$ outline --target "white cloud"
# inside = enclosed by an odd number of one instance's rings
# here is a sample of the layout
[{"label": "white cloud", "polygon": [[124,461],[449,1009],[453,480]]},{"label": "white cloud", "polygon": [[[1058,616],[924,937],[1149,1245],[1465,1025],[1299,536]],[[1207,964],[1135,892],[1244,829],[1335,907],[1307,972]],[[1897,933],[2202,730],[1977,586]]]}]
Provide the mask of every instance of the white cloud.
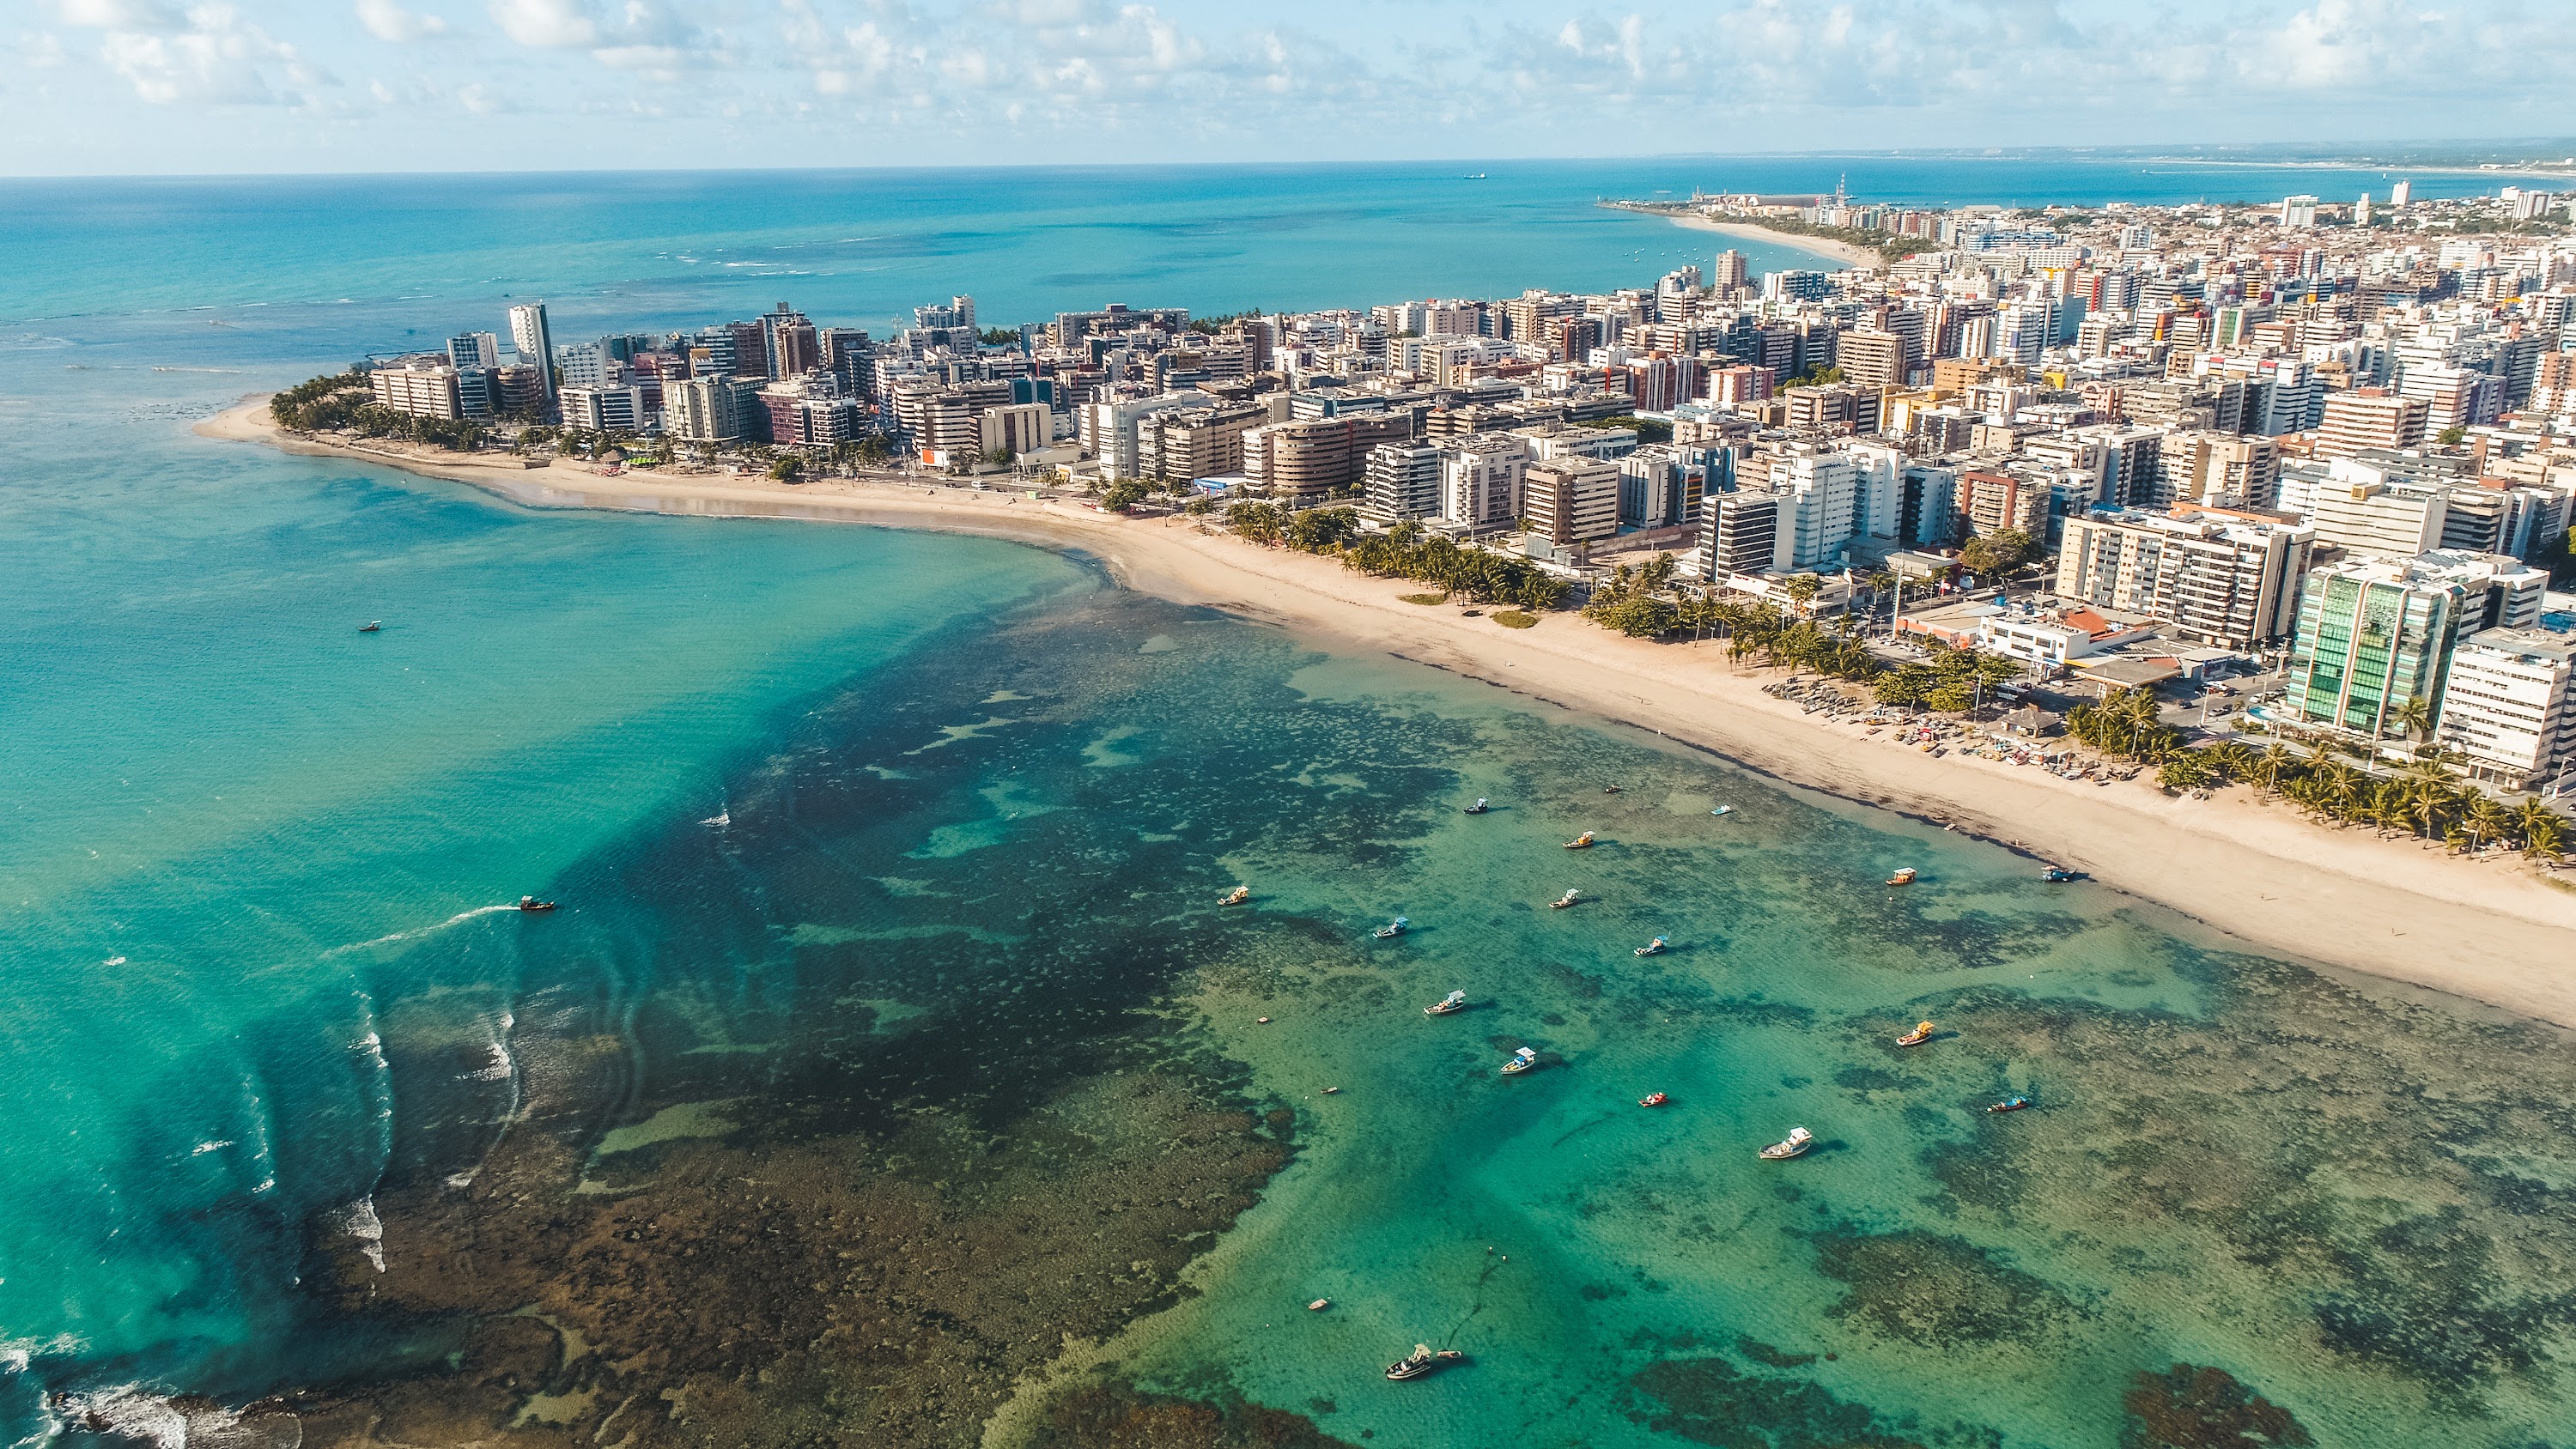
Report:
[{"label": "white cloud", "polygon": [[184,21],[177,11],[154,0],[60,0],[58,9],[64,24],[77,27],[143,33],[162,33],[178,29]]},{"label": "white cloud", "polygon": [[493,115],[510,109],[502,97],[480,82],[474,82],[461,87],[457,94],[458,102],[470,113],[480,116]]},{"label": "white cloud", "polygon": [[576,48],[592,46],[601,40],[601,28],[576,0],[491,0],[488,8],[491,18],[513,42],[533,48]]},{"label": "white cloud", "polygon": [[379,39],[394,43],[408,43],[446,33],[447,24],[444,19],[407,10],[394,0],[355,0],[354,11],[368,31]]},{"label": "white cloud", "polygon": [[[275,40],[259,27],[244,21],[230,4],[203,3],[185,12],[184,28],[165,13],[93,0],[79,0],[79,10],[116,23],[103,36],[99,57],[131,86],[140,99],[153,105],[222,105],[311,104],[311,96],[280,92],[269,85],[263,67],[273,64],[297,85],[316,87],[332,83],[328,75],[302,62],[294,48]],[[120,28],[127,25],[158,25],[160,29]]]}]

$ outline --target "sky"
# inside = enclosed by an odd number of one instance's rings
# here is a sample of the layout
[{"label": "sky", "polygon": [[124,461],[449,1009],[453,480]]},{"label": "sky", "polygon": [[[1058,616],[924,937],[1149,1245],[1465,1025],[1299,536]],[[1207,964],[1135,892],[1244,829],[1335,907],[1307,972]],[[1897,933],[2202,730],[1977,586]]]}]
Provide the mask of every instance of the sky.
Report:
[{"label": "sky", "polygon": [[1595,9],[1537,0],[1303,0],[1294,4],[1000,0],[0,0],[0,175],[629,169],[1601,156],[1897,147],[2107,145],[2457,139],[2565,133],[2576,30],[2555,0],[1715,0]]}]

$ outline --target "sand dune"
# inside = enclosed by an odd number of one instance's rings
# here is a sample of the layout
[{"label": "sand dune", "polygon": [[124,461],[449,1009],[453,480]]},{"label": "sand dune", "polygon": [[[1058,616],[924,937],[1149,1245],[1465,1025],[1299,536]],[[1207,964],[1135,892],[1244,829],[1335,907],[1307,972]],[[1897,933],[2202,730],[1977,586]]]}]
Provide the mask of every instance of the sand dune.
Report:
[{"label": "sand dune", "polygon": [[791,487],[757,477],[602,475],[581,464],[525,469],[354,450],[278,435],[256,398],[199,426],[204,435],[374,462],[474,484],[532,506],[813,519],[968,532],[1081,549],[1103,559],[1126,585],[1499,683],[1540,701],[1645,727],[1809,787],[1947,822],[2078,868],[2119,889],[2165,904],[2266,949],[2467,996],[2562,1024],[2576,1024],[2576,983],[2560,964],[2576,941],[2576,891],[2515,860],[2467,861],[2419,844],[2312,824],[2290,807],[2235,788],[2205,802],[2169,797],[2146,780],[2103,787],[1955,754],[1939,760],[1812,719],[1759,691],[1768,673],[1731,667],[1719,645],[1667,645],[1628,640],[1563,614],[1525,631],[1397,599],[1418,585],[1351,574],[1332,560],[1253,546],[1189,518],[1131,520],[1012,492],[836,480]]}]

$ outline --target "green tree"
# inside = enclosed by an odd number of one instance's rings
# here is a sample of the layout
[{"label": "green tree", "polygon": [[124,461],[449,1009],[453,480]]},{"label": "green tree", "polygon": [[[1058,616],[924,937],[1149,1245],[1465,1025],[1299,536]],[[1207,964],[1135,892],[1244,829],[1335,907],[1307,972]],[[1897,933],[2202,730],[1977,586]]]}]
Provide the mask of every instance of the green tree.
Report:
[{"label": "green tree", "polygon": [[2428,735],[2432,727],[2432,711],[2429,702],[2420,696],[2410,696],[2397,704],[2389,713],[2389,721],[2397,725],[2409,738],[2420,740]]},{"label": "green tree", "polygon": [[1821,581],[1815,574],[1793,574],[1784,579],[1781,584],[1781,591],[1802,610],[1811,606],[1821,589]]},{"label": "green tree", "polygon": [[1142,480],[1130,479],[1120,479],[1112,484],[1102,496],[1101,507],[1105,512],[1126,513],[1147,496],[1147,486]]},{"label": "green tree", "polygon": [[805,467],[803,460],[795,455],[787,455],[779,458],[768,471],[768,476],[783,483],[796,483],[800,481]]},{"label": "green tree", "polygon": [[1961,564],[1969,571],[1983,577],[2004,575],[2019,567],[2036,554],[2031,536],[2021,530],[2003,529],[1971,539],[1961,550]]}]

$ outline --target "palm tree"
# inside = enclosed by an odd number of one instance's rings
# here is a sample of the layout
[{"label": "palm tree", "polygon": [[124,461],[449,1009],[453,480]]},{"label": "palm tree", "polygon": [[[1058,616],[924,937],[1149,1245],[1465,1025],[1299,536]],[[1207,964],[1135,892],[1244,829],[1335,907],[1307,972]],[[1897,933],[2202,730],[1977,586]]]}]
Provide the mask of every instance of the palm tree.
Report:
[{"label": "palm tree", "polygon": [[2503,806],[2487,795],[2479,792],[2468,805],[2463,823],[2469,835],[2472,850],[2480,848],[2490,839],[2501,837],[2511,825],[2513,817]]},{"label": "palm tree", "polygon": [[2388,711],[2387,720],[2395,724],[2409,737],[2421,741],[2432,729],[2432,711],[2429,702],[2420,696],[2409,696]]},{"label": "palm tree", "polygon": [[2544,861],[2555,860],[2560,855],[2565,832],[2562,819],[2536,802],[2529,802],[2529,807],[2539,810],[2537,816],[2518,819],[2517,824],[2523,843],[2522,848],[2525,858]]}]

